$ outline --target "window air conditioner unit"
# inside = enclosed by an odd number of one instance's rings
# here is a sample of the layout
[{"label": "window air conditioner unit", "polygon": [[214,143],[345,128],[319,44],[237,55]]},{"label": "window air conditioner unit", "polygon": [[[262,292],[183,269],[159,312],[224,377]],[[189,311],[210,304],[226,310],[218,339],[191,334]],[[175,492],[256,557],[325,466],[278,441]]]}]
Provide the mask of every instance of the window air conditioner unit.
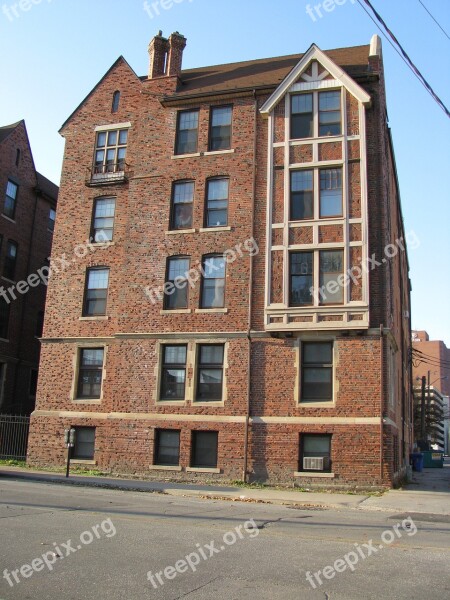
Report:
[{"label": "window air conditioner unit", "polygon": [[303,460],[303,469],[308,470],[313,470],[322,471],[324,470],[325,462],[325,457],[304,457]]}]

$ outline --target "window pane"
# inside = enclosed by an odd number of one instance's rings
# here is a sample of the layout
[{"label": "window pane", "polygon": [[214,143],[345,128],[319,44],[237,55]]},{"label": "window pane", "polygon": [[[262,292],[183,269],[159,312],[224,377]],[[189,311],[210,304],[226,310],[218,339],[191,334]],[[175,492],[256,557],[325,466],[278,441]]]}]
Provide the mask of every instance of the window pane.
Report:
[{"label": "window pane", "polygon": [[216,179],[208,181],[208,201],[213,200],[220,200],[218,199],[226,200],[228,199],[229,181],[228,179]]},{"label": "window pane", "polygon": [[99,132],[97,136],[97,148],[103,148],[106,144],[106,132]]},{"label": "window pane", "polygon": [[219,107],[212,109],[212,126],[230,125],[232,116],[232,107]]},{"label": "window pane", "polygon": [[185,391],[185,369],[163,369],[161,386],[161,400],[175,400],[184,399]]},{"label": "window pane", "polygon": [[217,456],[218,434],[217,432],[193,432],[193,442],[192,465],[194,467],[198,467],[213,468],[217,467]]},{"label": "window pane", "polygon": [[109,147],[117,145],[118,133],[117,131],[110,131],[108,134],[108,144],[107,144]]},{"label": "window pane", "polygon": [[200,353],[200,361],[202,365],[209,364],[223,364],[223,356],[224,350],[223,346],[219,345],[205,345],[201,346]]},{"label": "window pane", "polygon": [[202,308],[224,308],[224,300],[225,284],[224,280],[214,280],[210,279],[208,280],[204,280],[203,283]]},{"label": "window pane", "polygon": [[328,111],[333,110],[340,111],[340,99],[341,95],[339,91],[334,91],[332,92],[323,92],[319,93],[319,110],[324,111]]},{"label": "window pane", "polygon": [[169,281],[174,281],[178,279],[185,279],[187,274],[189,270],[189,259],[180,258],[178,259],[170,259],[169,264],[169,268],[168,277]]},{"label": "window pane", "polygon": [[82,349],[82,360],[81,362],[82,366],[103,366],[103,361],[104,349]]},{"label": "window pane", "polygon": [[180,433],[179,431],[171,430],[156,430],[156,441],[155,464],[166,465],[172,465],[174,466],[179,464],[179,455]]},{"label": "window pane", "polygon": [[309,218],[313,218],[313,171],[296,171],[291,174],[291,220],[297,220]]},{"label": "window pane", "polygon": [[189,203],[193,201],[194,187],[194,182],[181,182],[183,183],[178,183],[174,185],[174,203]]},{"label": "window pane", "polygon": [[75,438],[75,445],[73,449],[73,457],[75,458],[89,460],[94,458],[95,446],[95,427],[76,427],[75,429],[76,433]]},{"label": "window pane", "polygon": [[321,300],[321,304],[326,304],[343,303],[343,295],[344,287],[337,282],[338,277],[343,273],[343,251],[320,251],[320,288],[325,291]]},{"label": "window pane", "polygon": [[293,95],[291,100],[292,102],[292,114],[301,113],[311,113],[313,109],[313,101],[312,94],[300,94],[298,95]]},{"label": "window pane", "polygon": [[107,289],[108,287],[109,274],[109,270],[105,269],[103,270],[98,269],[94,270],[90,270],[88,277],[88,289]]},{"label": "window pane", "polygon": [[328,367],[324,368],[310,368],[308,367],[304,369],[303,375],[302,396],[303,401],[309,400],[328,401],[332,401],[332,369]]},{"label": "window pane", "polygon": [[198,127],[198,111],[193,111],[191,112],[185,112],[180,114],[180,130],[195,129]]},{"label": "window pane", "polygon": [[309,436],[305,435],[303,438],[303,446],[305,455],[318,455],[316,454],[328,455],[330,452],[330,436],[318,436],[320,435]]},{"label": "window pane", "polygon": [[175,205],[174,210],[174,220],[173,227],[176,229],[184,229],[192,227],[192,204],[185,204],[181,203]]},{"label": "window pane", "polygon": [[114,217],[115,211],[115,200],[110,198],[106,199],[100,199],[96,200],[95,213],[96,218],[104,217]]},{"label": "window pane", "polygon": [[7,185],[6,194],[13,199],[17,198],[16,197],[18,186],[12,182],[8,180]]},{"label": "window pane", "polygon": [[304,364],[315,364],[319,363],[332,364],[332,343],[315,343],[309,342],[303,344],[302,349],[303,356],[302,356]]},{"label": "window pane", "polygon": [[164,364],[186,364],[186,358],[187,350],[186,346],[164,346]]},{"label": "window pane", "polygon": [[127,144],[128,130],[120,130],[119,133],[119,145],[123,145]]},{"label": "window pane", "polygon": [[225,278],[225,259],[222,257],[210,257],[204,261],[204,270],[206,278]]}]

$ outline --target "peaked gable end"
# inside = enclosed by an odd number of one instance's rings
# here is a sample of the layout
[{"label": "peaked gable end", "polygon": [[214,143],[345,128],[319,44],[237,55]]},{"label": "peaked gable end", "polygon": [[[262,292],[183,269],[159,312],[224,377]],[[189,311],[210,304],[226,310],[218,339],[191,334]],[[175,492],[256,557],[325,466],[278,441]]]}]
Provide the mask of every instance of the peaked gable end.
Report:
[{"label": "peaked gable end", "polygon": [[268,116],[285,95],[290,91],[322,89],[338,85],[344,87],[362,103],[366,106],[370,105],[371,100],[370,95],[321,50],[314,43],[302,58],[264,104],[261,108],[260,111],[263,116]]}]

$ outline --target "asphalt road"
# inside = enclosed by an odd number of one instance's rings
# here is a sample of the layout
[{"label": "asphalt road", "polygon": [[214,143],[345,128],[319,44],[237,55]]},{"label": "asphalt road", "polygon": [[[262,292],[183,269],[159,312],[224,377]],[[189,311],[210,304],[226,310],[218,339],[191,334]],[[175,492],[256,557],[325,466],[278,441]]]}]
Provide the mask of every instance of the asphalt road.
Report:
[{"label": "asphalt road", "polygon": [[182,498],[156,494],[116,491],[0,479],[0,525],[1,547],[0,600],[143,600],[148,599],[177,600],[182,598],[201,600],[297,600],[301,599],[366,600],[382,598],[413,600],[450,598],[450,517],[355,510],[339,510],[310,508],[296,509],[275,505]]}]

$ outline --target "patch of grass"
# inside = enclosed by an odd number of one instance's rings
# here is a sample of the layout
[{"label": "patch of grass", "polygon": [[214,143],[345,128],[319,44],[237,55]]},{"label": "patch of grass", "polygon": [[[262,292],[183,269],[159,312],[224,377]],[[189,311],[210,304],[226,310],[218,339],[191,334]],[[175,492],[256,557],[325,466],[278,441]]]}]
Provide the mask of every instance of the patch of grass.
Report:
[{"label": "patch of grass", "polygon": [[24,468],[27,468],[26,461],[11,459],[1,459],[0,461],[0,465],[7,466],[16,466]]}]

